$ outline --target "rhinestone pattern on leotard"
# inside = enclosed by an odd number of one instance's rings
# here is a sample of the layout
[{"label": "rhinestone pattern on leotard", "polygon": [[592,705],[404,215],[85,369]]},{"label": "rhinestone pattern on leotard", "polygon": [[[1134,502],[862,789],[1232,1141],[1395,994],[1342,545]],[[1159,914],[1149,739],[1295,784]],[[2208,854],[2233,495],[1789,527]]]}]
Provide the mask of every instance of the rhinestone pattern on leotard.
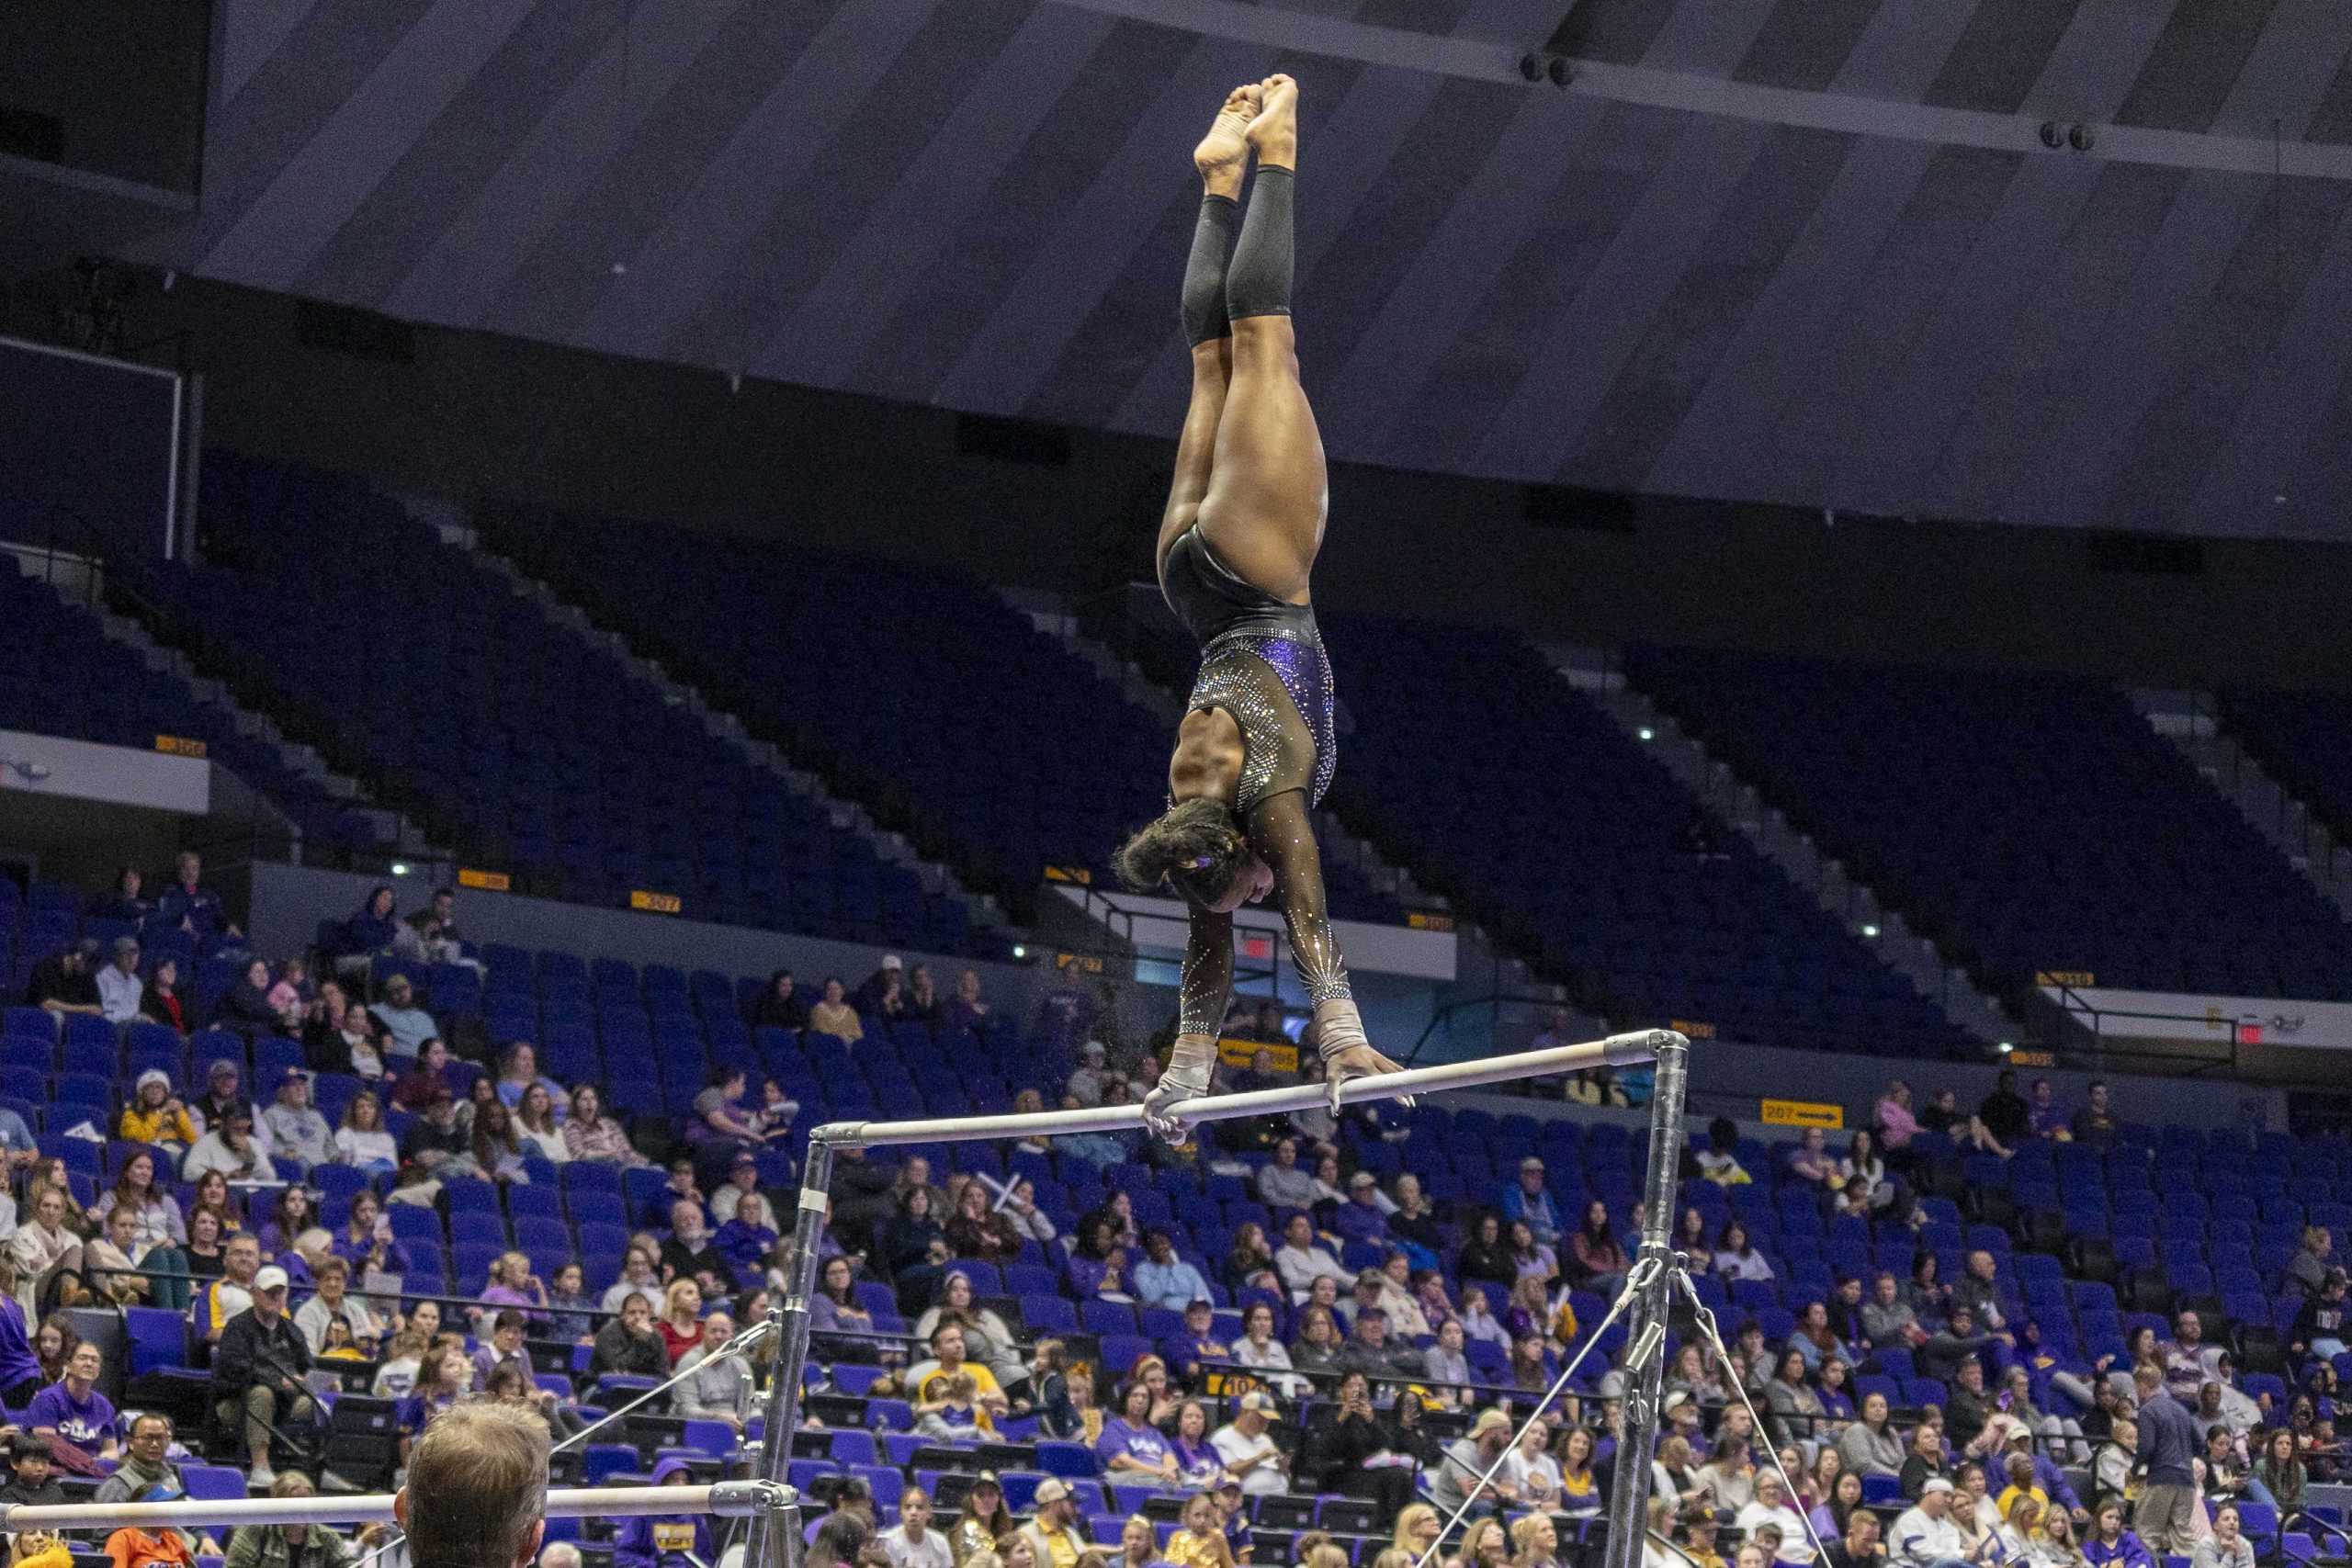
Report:
[{"label": "rhinestone pattern on leotard", "polygon": [[[1319,804],[1336,768],[1335,695],[1328,660],[1321,647],[1291,637],[1239,633],[1217,639],[1205,649],[1188,705],[1194,711],[1221,706],[1233,716],[1243,736],[1244,760],[1237,788],[1237,808],[1244,814],[1270,795],[1287,789],[1306,789],[1310,805]],[[1270,671],[1279,683],[1279,694],[1265,678]]]}]

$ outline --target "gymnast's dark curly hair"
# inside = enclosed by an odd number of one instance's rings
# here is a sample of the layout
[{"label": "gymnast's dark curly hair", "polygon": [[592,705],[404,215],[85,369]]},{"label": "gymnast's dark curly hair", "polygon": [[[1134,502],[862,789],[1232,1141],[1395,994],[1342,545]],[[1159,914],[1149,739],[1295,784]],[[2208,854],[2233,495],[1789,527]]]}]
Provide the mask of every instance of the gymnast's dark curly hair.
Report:
[{"label": "gymnast's dark curly hair", "polygon": [[1180,801],[1133,836],[1117,852],[1114,863],[1123,880],[1136,891],[1151,891],[1164,883],[1192,903],[1205,905],[1215,902],[1232,884],[1249,852],[1248,839],[1233,811],[1221,801],[1204,796]]}]

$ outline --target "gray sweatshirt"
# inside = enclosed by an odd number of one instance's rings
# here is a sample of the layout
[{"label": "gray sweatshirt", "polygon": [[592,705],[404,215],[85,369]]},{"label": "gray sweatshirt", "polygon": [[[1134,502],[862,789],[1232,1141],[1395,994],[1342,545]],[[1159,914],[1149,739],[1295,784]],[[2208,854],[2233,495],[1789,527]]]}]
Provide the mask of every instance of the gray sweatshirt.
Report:
[{"label": "gray sweatshirt", "polygon": [[714,1362],[706,1361],[704,1350],[698,1348],[682,1358],[677,1371],[690,1373],[672,1393],[672,1411],[674,1416],[690,1418],[716,1418],[729,1416],[746,1420],[750,1415],[753,1387],[752,1375],[740,1356]]}]

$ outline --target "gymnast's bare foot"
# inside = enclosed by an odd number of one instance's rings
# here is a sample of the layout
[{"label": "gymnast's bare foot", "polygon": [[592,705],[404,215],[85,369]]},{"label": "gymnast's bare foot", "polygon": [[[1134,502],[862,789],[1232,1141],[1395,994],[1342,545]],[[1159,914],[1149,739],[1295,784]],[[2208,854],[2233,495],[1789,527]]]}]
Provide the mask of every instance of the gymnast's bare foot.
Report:
[{"label": "gymnast's bare foot", "polygon": [[1234,89],[1217,114],[1208,133],[1196,147],[1193,158],[1207,193],[1238,199],[1251,151],[1245,133],[1262,107],[1262,85],[1251,83]]},{"label": "gymnast's bare foot", "polygon": [[1261,86],[1263,106],[1246,129],[1246,138],[1260,165],[1295,169],[1297,148],[1297,85],[1293,77],[1280,73],[1267,77]]}]

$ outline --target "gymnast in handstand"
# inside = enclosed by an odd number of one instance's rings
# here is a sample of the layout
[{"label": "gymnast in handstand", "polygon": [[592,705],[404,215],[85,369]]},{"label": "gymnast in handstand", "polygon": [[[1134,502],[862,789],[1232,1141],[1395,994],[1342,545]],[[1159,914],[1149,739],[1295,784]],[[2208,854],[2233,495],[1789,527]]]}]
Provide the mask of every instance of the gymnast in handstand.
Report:
[{"label": "gymnast in handstand", "polygon": [[[1193,155],[1205,187],[1182,288],[1182,316],[1193,357],[1193,387],[1155,557],[1164,599],[1202,647],[1202,660],[1169,767],[1169,809],[1121,848],[1120,874],[1138,890],[1170,886],[1190,907],[1174,1056],[1144,1106],[1147,1121],[1165,1137],[1182,1137],[1179,1105],[1209,1090],[1233,975],[1232,912],[1243,903],[1278,897],[1313,1014],[1312,1039],[1326,1063],[1334,1099],[1345,1080],[1398,1069],[1368,1042],[1329,924],[1311,814],[1336,766],[1332,676],[1310,604],[1309,577],[1326,529],[1327,473],[1318,431],[1299,378],[1291,308],[1297,86],[1283,74],[1234,91]],[[1255,158],[1246,218],[1238,202]]]}]

